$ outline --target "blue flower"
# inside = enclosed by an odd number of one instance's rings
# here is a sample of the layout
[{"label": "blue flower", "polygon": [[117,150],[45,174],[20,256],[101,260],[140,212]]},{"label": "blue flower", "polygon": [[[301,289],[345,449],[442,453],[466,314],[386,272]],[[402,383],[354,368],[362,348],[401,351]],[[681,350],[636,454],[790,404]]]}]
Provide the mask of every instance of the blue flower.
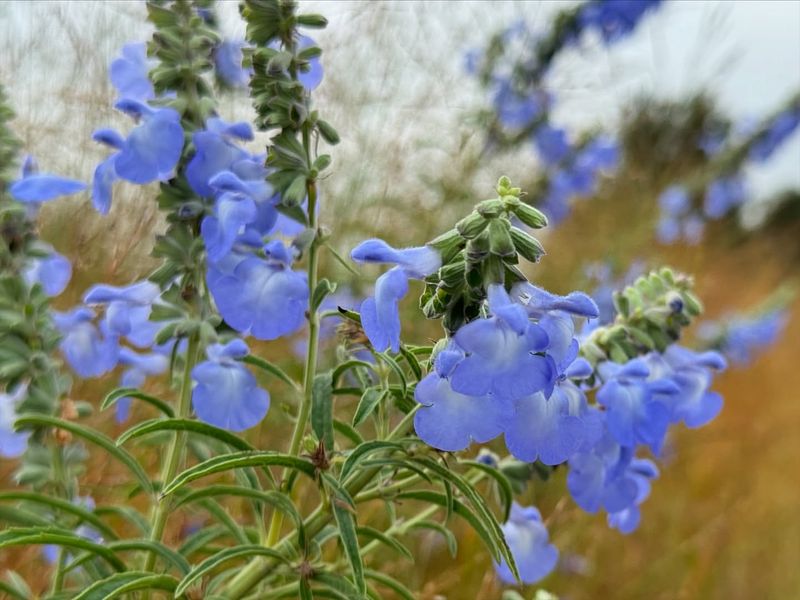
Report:
[{"label": "blue flower", "polygon": [[597,318],[599,314],[598,306],[592,298],[581,292],[571,292],[566,297],[553,294],[541,288],[534,286],[528,282],[521,282],[513,285],[510,294],[512,298],[523,307],[531,318],[540,318],[553,311],[562,311],[575,316],[591,318]]},{"label": "blue flower", "polygon": [[235,339],[226,344],[211,344],[206,351],[208,360],[200,363],[192,370],[192,377],[197,384],[192,393],[192,403],[197,416],[203,421],[216,426],[233,431],[240,431],[251,428],[261,422],[267,413],[270,402],[269,394],[258,386],[255,378],[245,366],[236,360],[247,355],[249,351],[246,344],[241,339]]},{"label": "blue flower", "polygon": [[512,455],[525,462],[540,460],[543,464],[554,465],[563,463],[579,449],[585,437],[585,427],[582,417],[589,410],[584,393],[571,379],[585,379],[592,374],[591,366],[583,359],[578,358],[578,343],[574,336],[574,326],[571,318],[564,313],[555,312],[541,318],[539,324],[547,333],[549,340],[547,355],[556,374],[555,384],[549,396],[541,392],[515,400],[513,418],[508,420],[505,435],[506,444]]},{"label": "blue flower", "polygon": [[112,84],[117,90],[120,98],[127,98],[143,102],[155,98],[154,88],[148,76],[149,66],[146,53],[146,44],[142,43],[130,43],[123,46],[120,57],[115,59],[110,66],[110,79]]},{"label": "blue flower", "polygon": [[106,309],[104,322],[107,330],[118,336],[124,336],[134,345],[138,347],[148,347],[152,345],[156,334],[160,327],[158,323],[150,321],[149,317],[153,303],[160,294],[160,288],[155,284],[148,281],[142,281],[123,287],[119,287],[101,284],[92,287],[84,296],[84,303],[106,305]]},{"label": "blue flower", "polygon": [[586,512],[595,513],[602,508],[609,513],[617,513],[634,505],[638,494],[639,488],[629,468],[634,457],[632,448],[621,446],[607,433],[590,448],[586,448],[569,458],[569,472],[567,478],[567,486],[575,502]]},{"label": "blue flower", "polygon": [[[119,352],[119,363],[127,367],[121,377],[120,386],[126,388],[139,388],[144,384],[147,377],[161,374],[165,372],[169,365],[169,360],[167,356],[155,353],[145,354],[139,354],[123,346]],[[116,404],[116,421],[121,423],[127,420],[132,398],[126,397],[118,400]]]},{"label": "blue flower", "polygon": [[186,176],[189,183],[194,192],[203,197],[210,198],[214,196],[214,189],[209,185],[209,181],[220,172],[231,170],[235,163],[251,158],[250,154],[235,144],[235,140],[244,141],[252,140],[254,136],[252,130],[248,124],[243,122],[230,124],[218,118],[209,118],[206,124],[206,129],[193,133],[193,142],[195,153],[187,165],[186,170]]},{"label": "blue flower", "polygon": [[730,211],[741,204],[745,201],[746,195],[744,184],[741,178],[737,177],[727,177],[716,180],[711,183],[706,191],[704,202],[704,211],[707,216],[712,219],[719,219],[723,217]]},{"label": "blue flower", "polygon": [[247,88],[252,73],[252,68],[246,69],[242,66],[244,41],[238,40],[224,40],[214,50],[213,56],[216,72],[222,81],[229,86],[235,88]]},{"label": "blue flower", "polygon": [[613,171],[618,167],[620,160],[620,148],[616,141],[605,136],[599,135],[591,140],[580,150],[575,159],[575,165],[578,170],[588,172],[607,171]]},{"label": "blue flower", "polygon": [[531,322],[522,306],[512,302],[502,285],[489,285],[489,307],[493,317],[477,319],[461,327],[454,336],[456,343],[467,353],[467,357],[455,367],[450,381],[453,390],[469,396],[481,396],[490,393],[502,399],[511,401],[552,388],[555,373],[550,361],[545,357],[533,353],[545,350],[550,339],[541,327]]},{"label": "blue flower", "polygon": [[467,448],[471,442],[485,443],[500,435],[513,417],[513,410],[510,402],[504,399],[487,395],[479,396],[468,396],[454,391],[450,386],[449,377],[456,365],[464,358],[464,354],[452,341],[447,347],[438,353],[434,361],[435,370],[430,373],[416,385],[415,398],[422,406],[414,416],[414,424],[417,435],[427,444],[440,450],[453,452]]},{"label": "blue flower", "polygon": [[207,280],[209,289],[225,322],[239,333],[248,333],[261,340],[272,340],[294,332],[302,326],[308,304],[309,290],[305,274],[291,270],[291,256],[281,242],[276,240],[265,246],[266,259],[235,253],[231,253],[217,263],[209,264]]},{"label": "blue flower", "polygon": [[17,386],[12,393],[0,392],[0,456],[7,458],[15,458],[21,456],[27,448],[27,442],[30,435],[30,431],[17,432],[13,429],[17,414],[17,407],[26,398],[27,390],[27,385],[23,384]]},{"label": "blue flower", "polygon": [[715,351],[695,352],[674,343],[663,353],[663,359],[672,371],[668,379],[679,387],[679,393],[673,396],[671,420],[674,422],[681,421],[690,428],[700,427],[708,423],[718,415],[722,408],[723,400],[720,394],[709,391],[715,372],[724,370],[727,365],[722,355]]},{"label": "blue flower", "polygon": [[550,166],[556,165],[564,160],[571,153],[571,146],[568,140],[566,131],[546,123],[536,129],[533,134],[534,142],[540,156],[545,165]]},{"label": "blue flower", "polygon": [[24,269],[23,276],[29,285],[39,284],[47,295],[52,297],[61,294],[69,283],[72,273],[71,264],[67,258],[56,252],[48,245],[43,246],[51,252],[49,256],[32,258]]},{"label": "blue flower", "polygon": [[607,409],[607,424],[609,432],[620,445],[632,448],[640,443],[649,445],[654,453],[658,453],[662,444],[670,421],[671,411],[668,404],[669,398],[677,396],[682,390],[668,378],[647,380],[651,373],[645,360],[638,358],[621,365],[607,361],[597,367],[604,382],[597,394],[597,401]]},{"label": "blue flower", "polygon": [[750,363],[754,358],[755,353],[768,347],[777,342],[788,321],[788,313],[783,309],[778,309],[754,316],[730,316],[722,321],[726,325],[704,324],[705,333],[703,337],[710,341],[715,337],[720,337],[719,348],[728,359],[737,364],[742,365]]},{"label": "blue flower", "polygon": [[606,43],[612,43],[630,34],[636,27],[647,11],[659,5],[662,0],[599,0],[592,2],[583,3],[579,18],[583,28],[595,28],[599,30]]},{"label": "blue flower", "polygon": [[794,107],[779,114],[770,125],[767,129],[754,143],[750,149],[749,156],[751,160],[758,162],[764,162],[769,159],[772,155],[794,132],[800,125],[800,107]]},{"label": "blue flower", "polygon": [[[558,561],[559,554],[557,548],[549,542],[549,535],[542,521],[539,511],[534,506],[524,507],[515,502],[512,504],[509,520],[501,527],[518,569],[522,583],[527,584],[533,584],[543,579],[552,572]],[[507,564],[503,562],[495,565],[498,576],[504,583],[511,584],[517,583]]]},{"label": "blue flower", "polygon": [[86,184],[78,181],[54,175],[40,174],[35,160],[30,156],[25,159],[22,169],[21,178],[10,184],[9,193],[14,199],[21,202],[35,205],[61,197],[71,195],[86,189]]},{"label": "blue flower", "polygon": [[543,91],[538,91],[529,95],[521,95],[514,90],[510,82],[506,81],[501,81],[497,83],[493,101],[496,113],[501,123],[507,127],[515,129],[521,129],[544,114],[549,108],[551,100],[547,93]]},{"label": "blue flower", "polygon": [[633,504],[620,511],[607,514],[608,525],[624,534],[632,533],[638,527],[641,516],[639,506],[649,495],[651,487],[650,481],[658,476],[658,469],[652,461],[645,459],[633,459],[628,470],[628,475],[636,483],[637,491]]},{"label": "blue flower", "polygon": [[351,251],[351,257],[354,261],[364,263],[388,263],[398,265],[381,276],[376,281],[375,296],[362,301],[361,310],[362,326],[373,347],[379,352],[390,348],[395,352],[399,350],[400,336],[400,321],[397,306],[408,290],[408,277],[422,279],[439,269],[441,265],[441,257],[438,252],[426,246],[396,250],[380,239],[371,239],[363,242]]},{"label": "blue flower", "polygon": [[71,368],[80,376],[86,378],[98,377],[111,370],[116,366],[118,358],[118,337],[103,326],[100,330],[92,323],[96,313],[85,307],[79,307],[63,314],[53,310],[53,317],[54,323],[64,337],[60,343],[60,348]]},{"label": "blue flower", "polygon": [[116,103],[114,107],[135,119],[139,124],[131,130],[127,138],[123,138],[118,132],[110,129],[98,129],[93,134],[92,139],[117,150],[97,166],[94,173],[92,192],[92,201],[97,211],[106,215],[111,206],[113,182],[120,178],[136,184],[145,184],[158,180],[164,181],[172,177],[183,150],[184,140],[184,133],[180,123],[180,116],[175,110],[168,108],[152,108],[146,104],[135,99],[123,98]]}]

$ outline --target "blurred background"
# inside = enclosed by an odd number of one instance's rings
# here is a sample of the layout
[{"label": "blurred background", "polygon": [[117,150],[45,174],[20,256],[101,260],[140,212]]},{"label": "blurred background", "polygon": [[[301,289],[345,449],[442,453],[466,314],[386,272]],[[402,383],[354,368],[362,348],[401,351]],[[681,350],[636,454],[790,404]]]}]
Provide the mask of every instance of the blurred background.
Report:
[{"label": "blurred background", "polygon": [[[700,431],[681,430],[670,439],[639,529],[628,537],[608,528],[604,516],[584,514],[569,498],[559,470],[548,483],[535,482],[524,498],[540,507],[563,560],[542,587],[564,599],[789,599],[800,595],[800,490],[796,466],[800,456],[799,304],[793,291],[800,275],[800,134],[796,131],[765,161],[746,161],[739,171],[747,193],[735,209],[706,222],[701,238],[659,242],[660,196],[671,184],[700,181],[718,165],[717,153],[701,149],[708,134],[722,129],[734,145],[800,91],[800,1],[667,1],[647,13],[629,35],[610,44],[595,34],[559,53],[542,84],[554,98],[548,119],[577,141],[588,132],[602,132],[620,143],[619,166],[600,176],[590,195],[568,200],[569,214],[539,236],[548,254],[528,271],[532,280],[555,292],[597,292],[634,276],[636,270],[666,264],[695,276],[709,322],[688,333],[698,346],[718,343],[718,333],[741,321],[779,313],[781,326],[747,360],[735,361],[714,386],[726,398],[723,413]],[[318,36],[326,76],[315,97],[322,114],[337,127],[343,142],[332,151],[335,165],[321,187],[324,221],[343,255],[364,237],[380,236],[400,246],[420,245],[449,228],[477,202],[494,195],[494,184],[501,173],[535,196],[549,170],[530,143],[490,143],[494,91],[467,69],[469,53],[485,49],[494,35],[522,22],[533,37],[547,35],[556,14],[575,6],[575,2],[384,2],[301,2],[301,8],[327,15],[331,25]],[[104,151],[90,140],[93,129],[125,122],[111,107],[115,94],[108,81],[108,65],[125,42],[149,38],[142,3],[63,1],[0,3],[0,78],[17,113],[14,130],[44,170],[89,181]],[[146,276],[156,265],[149,256],[153,236],[162,226],[151,189],[119,184],[109,217],[96,214],[85,194],[43,207],[40,235],[74,263],[73,282],[55,302],[59,310],[73,306],[91,284],[102,282],[123,284]],[[457,558],[451,558],[441,539],[418,536],[415,568],[381,555],[382,565],[426,599],[497,599],[501,594],[487,555],[475,535],[463,529]],[[113,502],[122,474],[100,456],[93,456],[83,486],[99,501]],[[277,389],[268,421],[247,436],[263,448],[279,442],[289,429]],[[0,552],[0,568],[14,568],[34,582],[36,571],[45,567],[36,550]],[[404,338],[413,342],[439,338],[439,332],[421,317],[409,293]],[[227,120],[247,119],[252,115],[246,91],[221,93],[221,115]],[[257,351],[297,371],[293,354],[302,338],[262,346]],[[231,39],[243,36],[235,2],[222,2],[219,10],[222,32]],[[115,376],[77,386],[73,395],[97,404],[117,380]],[[370,289],[332,261],[324,267],[359,298]],[[93,417],[107,433],[124,430],[109,414]],[[0,483],[9,486],[14,464],[2,462]],[[144,448],[141,454],[154,468],[160,457]],[[148,409],[137,407],[132,419],[144,418]],[[251,145],[254,150],[268,142],[263,134]]]}]

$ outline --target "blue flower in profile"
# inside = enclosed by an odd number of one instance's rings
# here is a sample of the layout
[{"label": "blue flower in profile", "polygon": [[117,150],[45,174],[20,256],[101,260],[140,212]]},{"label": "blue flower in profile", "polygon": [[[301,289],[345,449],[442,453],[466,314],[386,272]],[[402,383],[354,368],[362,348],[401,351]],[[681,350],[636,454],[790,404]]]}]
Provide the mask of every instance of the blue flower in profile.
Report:
[{"label": "blue flower in profile", "polygon": [[550,99],[546,92],[541,91],[527,95],[522,95],[516,92],[509,81],[499,81],[496,86],[493,102],[499,121],[507,127],[517,129],[522,128],[541,116],[549,109]]},{"label": "blue flower in profile", "polygon": [[463,351],[451,341],[445,348],[438,353],[434,361],[435,369],[418,383],[415,390],[415,399],[421,406],[413,417],[416,434],[427,444],[440,450],[453,452],[465,449],[473,442],[485,443],[500,435],[513,417],[513,409],[509,400],[488,395],[468,396],[454,391],[450,385],[449,378],[454,368],[464,357]]},{"label": "blue flower in profile", "polygon": [[572,381],[585,379],[592,374],[592,367],[583,359],[578,357],[578,343],[574,336],[574,325],[571,318],[564,313],[554,312],[543,317],[538,323],[547,333],[549,340],[547,353],[556,374],[555,384],[549,396],[541,392],[515,400],[513,418],[509,419],[505,434],[506,445],[512,455],[525,462],[540,460],[543,464],[554,465],[563,463],[578,450],[585,438],[585,426],[582,418],[589,408],[583,391]]},{"label": "blue flower in profile", "polygon": [[[549,542],[549,536],[538,509],[532,506],[524,507],[513,501],[508,521],[500,526],[516,563],[522,584],[533,584],[539,582],[552,572],[558,561],[559,554],[557,548]],[[498,576],[504,583],[513,584],[518,583],[507,564],[505,562],[495,565]]]},{"label": "blue flower in profile", "polygon": [[567,132],[563,129],[555,127],[546,123],[536,129],[533,134],[533,139],[539,155],[545,165],[550,166],[556,165],[563,161],[571,153],[571,146],[567,137]]},{"label": "blue flower in profile", "polygon": [[241,40],[224,40],[214,50],[213,57],[216,73],[225,84],[233,88],[247,88],[252,72],[252,68],[246,69],[242,66],[243,54],[242,50],[246,43]]},{"label": "blue flower in profile", "polygon": [[17,415],[17,407],[26,398],[27,390],[27,384],[20,384],[11,392],[0,392],[0,456],[7,458],[15,458],[21,456],[27,448],[27,442],[30,435],[30,431],[15,432],[14,425]]},{"label": "blue flower in profile", "polygon": [[696,352],[673,343],[663,354],[663,359],[672,371],[668,379],[678,387],[679,393],[673,396],[671,406],[672,411],[671,418],[673,422],[683,421],[686,426],[691,428],[700,427],[708,423],[718,415],[722,408],[723,400],[721,395],[709,390],[714,374],[725,369],[727,365],[723,356],[715,351]]},{"label": "blue flower in profile", "polygon": [[292,257],[289,250],[277,239],[264,246],[265,258],[233,252],[218,262],[209,264],[207,279],[209,289],[225,322],[239,333],[248,333],[261,340],[271,340],[293,333],[302,326],[308,306],[309,290],[305,273],[296,272],[291,269]]},{"label": "blue flower in profile", "polygon": [[154,283],[147,281],[141,281],[124,287],[120,287],[102,284],[94,286],[84,295],[84,303],[91,305],[106,305],[104,323],[107,330],[118,336],[124,336],[134,345],[141,348],[152,346],[160,324],[148,320],[154,302],[160,294],[160,288]]},{"label": "blue flower in profile", "polygon": [[112,129],[103,128],[95,131],[92,136],[93,140],[117,150],[95,168],[92,190],[92,200],[96,210],[102,214],[107,214],[111,205],[113,184],[118,178],[137,184],[145,184],[158,180],[164,181],[172,177],[183,150],[184,136],[179,113],[170,108],[152,108],[139,100],[124,98],[115,103],[114,107],[130,116],[139,123],[125,138]]},{"label": "blue flower in profile", "polygon": [[607,433],[589,448],[584,448],[569,459],[569,472],[567,478],[567,486],[575,502],[586,512],[595,513],[602,508],[609,513],[617,513],[634,505],[640,488],[629,468],[634,457],[634,448],[622,446],[615,441],[612,436]]},{"label": "blue flower in profile", "polygon": [[[265,180],[266,170],[254,161],[246,160],[235,164],[232,168],[250,175],[255,175],[253,179],[243,180],[233,171],[223,171],[209,180],[209,186],[218,192],[213,214],[205,217],[201,225],[201,231],[210,260],[217,261],[231,251],[238,237],[247,226],[255,230],[256,237],[262,236],[270,232],[276,221],[278,213],[275,207],[279,199]],[[257,170],[255,174],[248,171]]]},{"label": "blue flower in profile", "polygon": [[380,239],[370,239],[363,242],[351,251],[351,257],[354,261],[362,263],[386,263],[398,265],[379,277],[375,286],[375,295],[363,301],[361,307],[362,326],[373,347],[380,352],[389,348],[396,353],[399,349],[400,337],[400,320],[397,305],[408,291],[408,278],[422,279],[438,270],[441,265],[441,257],[438,252],[428,246],[402,249],[395,249]]},{"label": "blue flower in profile", "polygon": [[193,137],[193,142],[195,153],[187,165],[186,170],[186,176],[189,183],[194,192],[203,197],[210,198],[214,197],[214,190],[209,184],[210,180],[221,172],[231,170],[234,164],[252,157],[243,149],[236,145],[236,141],[248,141],[253,139],[253,130],[247,122],[227,123],[221,119],[215,117],[207,120],[205,130],[194,132]]},{"label": "blue flower in profile", "polygon": [[607,514],[608,525],[626,535],[637,529],[640,522],[641,516],[639,505],[643,503],[649,495],[651,488],[651,481],[659,475],[656,465],[652,461],[645,459],[633,459],[627,471],[628,475],[636,485],[637,491],[633,504],[620,511]]},{"label": "blue flower in profile", "polygon": [[531,318],[540,319],[553,311],[561,311],[578,317],[597,318],[599,314],[598,306],[592,298],[583,292],[572,292],[564,296],[553,294],[528,282],[520,282],[512,286],[510,294],[511,298],[522,306]]},{"label": "blue flower in profile", "polygon": [[199,363],[192,371],[192,378],[197,384],[192,391],[192,404],[197,415],[204,422],[233,431],[242,431],[250,428],[261,422],[267,413],[270,402],[269,393],[258,387],[255,377],[242,363],[236,360],[245,357],[249,352],[247,345],[241,339],[235,339],[225,344],[211,344],[206,351],[208,360]]},{"label": "blue flower in profile", "polygon": [[744,184],[741,178],[733,176],[718,179],[711,183],[706,191],[703,208],[706,216],[712,219],[719,219],[723,217],[736,207],[742,204],[746,198],[746,192]]},{"label": "blue flower in profile", "polygon": [[71,368],[80,376],[86,378],[98,377],[113,369],[117,365],[119,347],[117,335],[107,330],[103,323],[100,329],[94,324],[95,313],[86,307],[79,307],[68,312],[64,313],[52,311],[54,323],[63,336],[60,344],[60,348]]},{"label": "blue flower in profile", "polygon": [[[165,372],[169,365],[169,358],[165,355],[156,353],[142,354],[137,353],[126,347],[121,347],[119,353],[119,364],[126,366],[121,377],[120,386],[124,388],[138,388],[144,385],[147,377],[161,374]],[[125,397],[118,400],[116,404],[116,419],[119,424],[128,419],[131,402],[131,398]]]},{"label": "blue flower in profile", "polygon": [[150,66],[147,59],[145,42],[127,44],[122,47],[121,56],[112,61],[110,68],[110,80],[121,98],[127,98],[143,102],[153,99],[155,95],[153,86],[148,76]]},{"label": "blue flower in profile", "polygon": [[547,333],[538,325],[531,322],[524,308],[519,304],[513,303],[502,285],[493,283],[488,290],[488,305],[493,316],[474,320],[461,327],[454,336],[456,343],[467,353],[467,357],[456,366],[451,378],[451,386],[455,391],[472,396],[481,396],[490,393],[499,398],[512,401],[546,390],[548,395],[553,386],[555,375],[551,360],[534,353],[544,351],[547,347],[549,340]]},{"label": "blue flower in profile", "polygon": [[641,443],[649,445],[654,453],[658,453],[662,444],[671,418],[670,399],[680,393],[680,389],[670,378],[648,379],[651,372],[645,359],[637,358],[622,365],[611,362],[601,363],[597,369],[604,382],[597,394],[597,402],[606,408],[608,431],[616,441],[623,446],[632,448]]},{"label": "blue flower in profile", "polygon": [[77,193],[84,190],[87,186],[82,182],[54,175],[38,173],[37,162],[29,155],[24,161],[21,171],[21,177],[10,184],[9,191],[10,195],[17,201],[30,204],[36,206],[41,203]]},{"label": "blue flower in profile", "polygon": [[715,341],[723,354],[731,361],[739,365],[749,364],[754,359],[757,352],[762,351],[778,341],[788,322],[788,315],[785,309],[776,309],[754,316],[730,316],[721,321],[725,324],[707,323],[701,330],[701,336],[708,341]]},{"label": "blue flower in profile", "polygon": [[48,256],[31,258],[22,273],[28,285],[40,284],[47,295],[53,297],[62,293],[71,279],[72,269],[70,261],[62,255],[54,251],[50,245],[42,245],[51,252]]}]

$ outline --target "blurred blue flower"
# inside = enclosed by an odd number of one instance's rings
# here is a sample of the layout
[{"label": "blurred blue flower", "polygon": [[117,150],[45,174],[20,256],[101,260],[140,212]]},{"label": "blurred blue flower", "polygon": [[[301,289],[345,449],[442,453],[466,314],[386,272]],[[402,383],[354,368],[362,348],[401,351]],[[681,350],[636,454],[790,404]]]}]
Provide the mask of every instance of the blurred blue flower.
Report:
[{"label": "blurred blue flower", "polygon": [[454,369],[450,382],[453,390],[466,395],[481,396],[491,393],[498,398],[511,401],[546,390],[548,394],[554,382],[554,369],[546,357],[532,353],[546,350],[549,340],[547,334],[540,326],[530,322],[523,306],[512,302],[502,285],[494,284],[488,288],[489,309],[493,316],[474,320],[461,327],[455,334],[454,338],[459,347],[468,354]]},{"label": "blurred blue flower", "polygon": [[770,158],[773,154],[794,132],[800,124],[800,107],[794,107],[785,111],[778,115],[766,130],[755,142],[750,149],[749,155],[750,159],[756,162],[764,162]]},{"label": "blurred blue flower", "polygon": [[233,431],[243,431],[260,423],[268,412],[270,401],[269,394],[258,386],[255,378],[245,366],[236,360],[249,354],[248,346],[239,338],[225,344],[211,344],[206,351],[208,359],[198,364],[192,371],[192,377],[197,384],[192,391],[192,403],[197,416],[203,421],[216,426]]},{"label": "blurred blue flower", "polygon": [[34,205],[61,197],[74,194],[84,190],[87,186],[82,182],[54,175],[39,174],[36,161],[29,155],[24,161],[19,179],[11,183],[9,190],[10,195],[17,201]]},{"label": "blurred blue flower", "polygon": [[54,323],[63,336],[60,344],[60,348],[71,368],[80,376],[86,378],[98,377],[111,370],[116,366],[118,358],[118,336],[106,328],[105,323],[101,323],[100,330],[94,323],[95,313],[90,309],[83,307],[78,307],[66,313],[52,311]]},{"label": "blurred blue flower", "polygon": [[[166,355],[156,353],[140,354],[133,351],[128,348],[122,347],[119,352],[119,364],[126,366],[121,376],[120,387],[127,388],[140,388],[145,382],[147,377],[161,374],[165,372],[169,365],[169,359]],[[121,423],[127,420],[132,398],[126,397],[118,400],[116,404],[116,421]]]},{"label": "blurred blue flower", "polygon": [[679,393],[668,398],[671,402],[671,420],[675,422],[682,421],[689,428],[700,427],[708,423],[718,415],[722,408],[723,400],[720,394],[709,391],[715,372],[723,371],[727,367],[726,360],[716,351],[696,352],[674,343],[663,353],[663,360],[672,372],[667,376],[679,389]]},{"label": "blurred blue flower", "polygon": [[595,28],[599,31],[606,43],[613,43],[630,34],[636,27],[647,11],[659,5],[662,0],[593,0],[583,4],[579,17],[583,29]]},{"label": "blurred blue flower", "polygon": [[510,401],[502,398],[486,395],[478,396],[468,396],[454,391],[450,385],[449,378],[454,368],[464,357],[463,351],[455,344],[450,342],[447,347],[438,353],[434,361],[435,369],[417,384],[415,392],[415,400],[423,406],[414,415],[414,424],[417,435],[427,444],[440,450],[453,452],[467,448],[471,442],[485,443],[500,435],[513,417],[513,411]]},{"label": "blurred blue flower", "polygon": [[51,252],[49,256],[31,258],[22,273],[28,285],[40,284],[47,295],[52,297],[61,294],[69,283],[72,273],[72,267],[70,261],[65,257],[57,252],[49,245],[43,247]]},{"label": "blurred blue flower", "polygon": [[291,269],[292,256],[280,241],[274,240],[264,247],[266,259],[232,252],[218,262],[209,264],[207,280],[209,289],[225,322],[239,333],[248,333],[261,340],[272,340],[294,332],[302,326],[308,306],[309,291],[305,273],[296,272]]},{"label": "blurred blue flower", "polygon": [[134,345],[141,348],[152,346],[156,334],[161,326],[157,323],[150,321],[149,317],[153,304],[160,294],[160,288],[154,283],[147,281],[140,281],[124,287],[120,287],[102,284],[93,286],[84,296],[84,303],[88,305],[106,305],[104,322],[107,330],[118,336],[123,336]]},{"label": "blurred blue flower", "polygon": [[153,86],[148,76],[150,65],[147,58],[145,42],[130,43],[123,46],[121,50],[121,56],[112,61],[110,68],[110,80],[121,98],[127,98],[143,102],[154,98],[155,94]]},{"label": "blurred blue flower", "polygon": [[723,217],[733,209],[742,204],[746,198],[746,193],[743,181],[740,177],[732,176],[716,180],[710,184],[706,191],[704,202],[704,212],[707,217],[711,219],[719,219]]},{"label": "blurred blue flower", "polygon": [[187,165],[186,170],[186,177],[193,191],[203,197],[210,198],[214,196],[214,189],[209,185],[209,181],[220,172],[231,170],[236,163],[251,158],[250,154],[235,144],[236,141],[248,141],[254,138],[251,126],[245,122],[233,123],[228,123],[218,118],[210,118],[206,123],[206,129],[193,133],[193,142],[195,153]]},{"label": "blurred blue flower", "polygon": [[15,432],[14,426],[17,416],[17,407],[27,396],[27,384],[16,385],[13,392],[0,392],[0,456],[7,458],[15,458],[21,456],[27,448],[27,442],[30,435],[30,431]]},{"label": "blurred blue flower", "polygon": [[567,132],[563,129],[552,126],[548,123],[544,123],[534,131],[533,136],[534,143],[543,162],[547,166],[553,166],[562,162],[570,153],[572,149],[567,137]]},{"label": "blurred blue flower", "polygon": [[[538,510],[534,506],[524,507],[513,501],[509,518],[501,527],[518,569],[522,583],[527,584],[537,583],[551,573],[557,564],[559,554],[557,548],[549,542],[549,536]],[[503,562],[495,565],[498,576],[505,584],[517,584],[516,580],[507,564]]]},{"label": "blurred blue flower", "polygon": [[651,481],[659,475],[656,465],[652,461],[645,459],[633,459],[627,471],[628,477],[634,481],[637,491],[633,503],[621,511],[610,513],[607,516],[608,525],[624,534],[632,533],[639,525],[641,516],[639,506],[649,495],[651,487]]},{"label": "blurred blue flower", "polygon": [[509,81],[502,80],[496,84],[493,102],[498,118],[504,126],[514,129],[521,129],[540,117],[548,110],[551,101],[549,95],[542,90],[528,95],[521,95],[516,92]]},{"label": "blurred blue flower", "polygon": [[242,66],[243,54],[242,50],[246,43],[241,40],[224,40],[214,49],[213,58],[216,72],[222,81],[229,86],[233,88],[246,88],[253,72],[252,68],[246,69]]},{"label": "blurred blue flower", "polygon": [[788,321],[788,315],[785,309],[778,308],[752,316],[748,315],[730,315],[717,322],[706,322],[701,324],[698,334],[707,342],[712,343],[732,362],[739,365],[746,365],[753,361],[756,353],[765,349],[777,342]]},{"label": "blurred blue flower", "polygon": [[376,351],[383,351],[390,347],[395,352],[399,351],[400,335],[400,321],[397,306],[408,290],[408,277],[421,279],[439,269],[441,265],[441,257],[438,252],[427,246],[403,249],[395,249],[379,239],[370,239],[363,242],[351,251],[351,257],[354,261],[362,263],[388,263],[397,265],[378,278],[375,287],[375,295],[363,301],[361,307],[361,316],[363,329]]}]

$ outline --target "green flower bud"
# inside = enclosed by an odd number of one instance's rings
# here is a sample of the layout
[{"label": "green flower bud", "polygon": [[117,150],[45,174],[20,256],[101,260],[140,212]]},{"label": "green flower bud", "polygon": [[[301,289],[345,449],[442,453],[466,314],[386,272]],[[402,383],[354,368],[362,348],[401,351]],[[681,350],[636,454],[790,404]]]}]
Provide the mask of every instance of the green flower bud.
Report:
[{"label": "green flower bud", "polygon": [[462,238],[469,240],[475,238],[484,231],[488,224],[487,220],[477,212],[473,211],[470,215],[460,220],[456,225],[456,229]]},{"label": "green flower bud", "polygon": [[437,250],[441,255],[443,264],[450,262],[455,256],[465,245],[464,239],[459,233],[457,229],[453,229],[431,240],[427,245]]},{"label": "green flower bud", "polygon": [[459,259],[448,264],[440,269],[439,276],[443,285],[450,289],[457,289],[465,284],[465,279],[466,265],[464,261]]},{"label": "green flower bud", "polygon": [[505,211],[504,203],[498,199],[491,199],[489,200],[485,200],[479,203],[476,207],[476,211],[486,219],[490,219],[498,217]]},{"label": "green flower bud", "polygon": [[520,202],[512,208],[515,215],[526,225],[534,229],[538,229],[546,227],[548,223],[546,216],[539,210],[523,202]]},{"label": "green flower bud", "polygon": [[467,261],[472,262],[481,262],[489,253],[490,245],[488,231],[483,231],[482,233],[473,239],[469,240],[466,245]]},{"label": "green flower bud", "polygon": [[506,219],[493,219],[489,225],[489,244],[491,254],[502,257],[508,257],[517,255],[514,243],[509,232],[510,228],[510,222]]},{"label": "green flower bud", "polygon": [[510,236],[517,253],[530,262],[538,262],[542,256],[546,254],[545,250],[541,244],[537,239],[521,229],[515,227],[511,227],[510,232]]}]

